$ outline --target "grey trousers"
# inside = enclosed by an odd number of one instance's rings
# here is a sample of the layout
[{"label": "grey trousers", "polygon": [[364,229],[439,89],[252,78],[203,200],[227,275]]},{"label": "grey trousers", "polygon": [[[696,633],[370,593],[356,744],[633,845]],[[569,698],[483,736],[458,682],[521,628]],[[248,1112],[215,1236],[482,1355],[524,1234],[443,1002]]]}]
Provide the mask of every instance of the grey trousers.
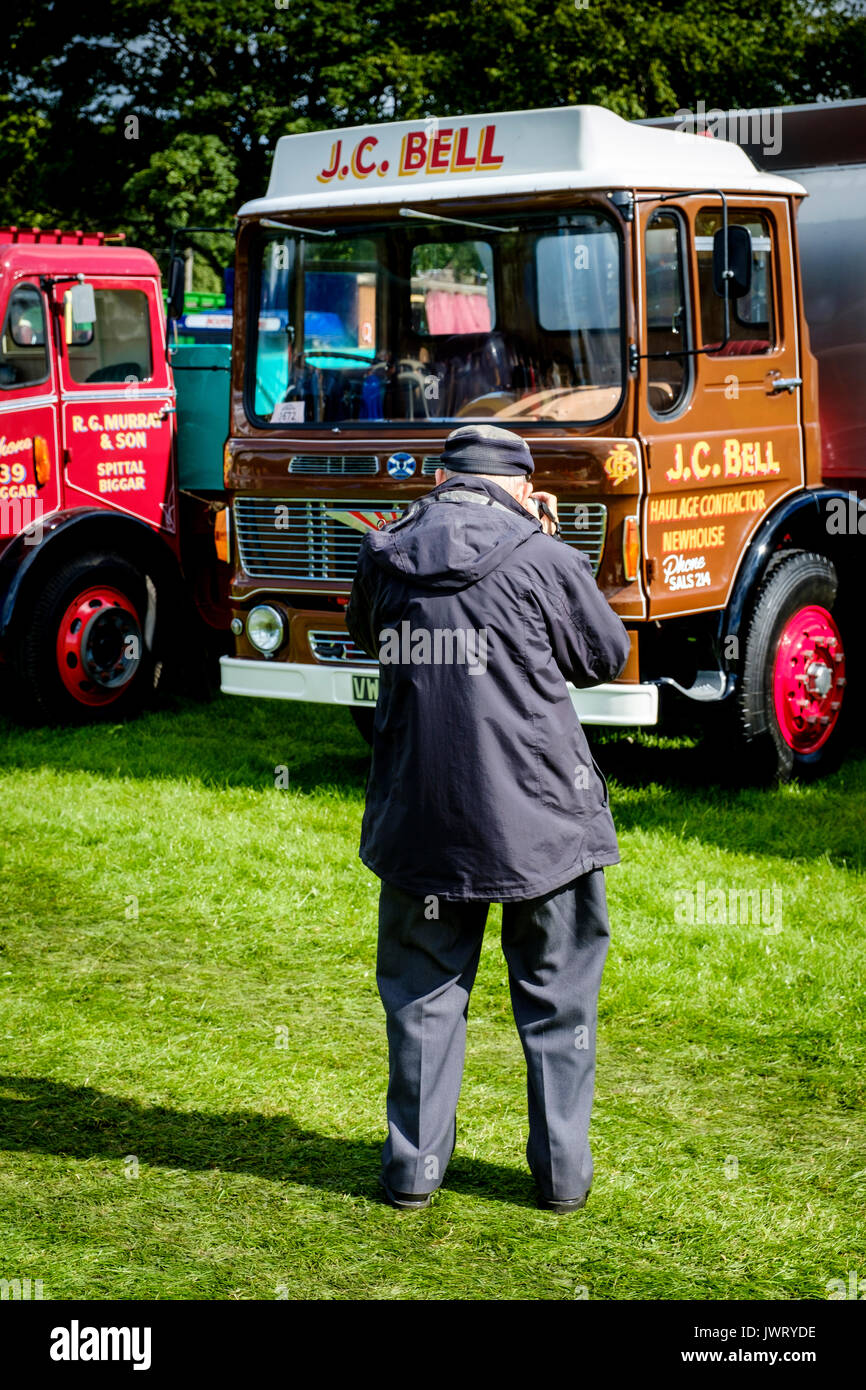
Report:
[{"label": "grey trousers", "polygon": [[[598,869],[543,897],[503,904],[502,948],[507,962],[512,1009],[526,1059],[529,1123],[526,1157],[541,1196],[549,1200],[568,1200],[589,1191],[593,1169],[588,1133],[594,1086],[598,992],[610,939],[603,869]],[[485,901],[453,902],[413,896],[383,881],[380,894],[377,981],[386,1016],[389,1062],[387,1101],[388,1136],[382,1152],[382,1176],[394,1191],[428,1194],[440,1186],[455,1144],[457,1106],[463,1073],[468,1005],[477,970],[489,904]]]}]

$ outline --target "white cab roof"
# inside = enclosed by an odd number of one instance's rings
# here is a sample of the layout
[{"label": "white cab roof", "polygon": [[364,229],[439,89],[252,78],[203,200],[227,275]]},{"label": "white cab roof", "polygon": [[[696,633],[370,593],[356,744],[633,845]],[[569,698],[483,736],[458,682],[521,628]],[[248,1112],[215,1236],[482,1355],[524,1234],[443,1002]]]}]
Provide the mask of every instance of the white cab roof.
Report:
[{"label": "white cab roof", "polygon": [[634,188],[660,192],[717,187],[730,192],[805,194],[805,189],[793,180],[760,172],[741,148],[732,142],[629,122],[601,106],[574,106],[531,111],[439,118],[373,125],[281,137],[277,144],[267,196],[245,203],[239,215],[265,215],[317,209],[398,203],[410,205],[424,201],[562,190]]}]

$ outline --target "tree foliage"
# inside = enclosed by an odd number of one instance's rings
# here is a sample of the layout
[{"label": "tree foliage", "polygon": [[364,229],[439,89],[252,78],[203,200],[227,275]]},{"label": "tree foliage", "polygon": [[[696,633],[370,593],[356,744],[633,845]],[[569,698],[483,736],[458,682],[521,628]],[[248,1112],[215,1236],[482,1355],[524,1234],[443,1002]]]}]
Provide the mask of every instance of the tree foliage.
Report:
[{"label": "tree foliage", "polygon": [[749,0],[621,0],[446,0],[442,9],[424,0],[368,0],[354,5],[324,0],[172,0],[81,0],[73,6],[53,0],[19,0],[0,59],[6,96],[0,100],[0,221],[123,229],[161,253],[174,220],[223,223],[243,200],[263,193],[275,141],[281,134],[382,120],[599,102],[629,117],[670,114],[680,109],[777,105],[860,95],[866,57],[866,19],[862,3],[845,0],[776,0],[772,7]]}]

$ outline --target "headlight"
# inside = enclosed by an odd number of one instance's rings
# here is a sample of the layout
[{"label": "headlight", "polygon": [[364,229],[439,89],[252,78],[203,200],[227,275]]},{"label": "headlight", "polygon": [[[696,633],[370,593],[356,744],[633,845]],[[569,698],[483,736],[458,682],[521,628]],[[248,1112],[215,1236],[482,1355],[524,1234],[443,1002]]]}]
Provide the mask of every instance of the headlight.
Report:
[{"label": "headlight", "polygon": [[282,614],[276,609],[267,605],[260,605],[251,610],[247,619],[247,634],[251,644],[264,653],[271,653],[277,650],[284,640],[285,626]]}]

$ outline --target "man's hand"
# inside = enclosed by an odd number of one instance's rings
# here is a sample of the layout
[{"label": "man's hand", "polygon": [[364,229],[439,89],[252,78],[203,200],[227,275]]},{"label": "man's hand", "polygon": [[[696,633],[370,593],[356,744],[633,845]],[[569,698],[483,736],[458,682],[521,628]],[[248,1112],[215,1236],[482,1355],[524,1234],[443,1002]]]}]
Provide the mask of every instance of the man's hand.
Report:
[{"label": "man's hand", "polygon": [[[556,496],[550,492],[534,491],[528,497],[524,504],[527,510],[538,517],[545,533],[549,535],[555,535],[559,529],[557,502]],[[546,515],[543,509],[538,506],[539,502],[545,504],[551,515]]]}]

